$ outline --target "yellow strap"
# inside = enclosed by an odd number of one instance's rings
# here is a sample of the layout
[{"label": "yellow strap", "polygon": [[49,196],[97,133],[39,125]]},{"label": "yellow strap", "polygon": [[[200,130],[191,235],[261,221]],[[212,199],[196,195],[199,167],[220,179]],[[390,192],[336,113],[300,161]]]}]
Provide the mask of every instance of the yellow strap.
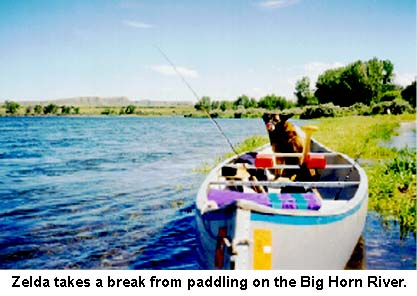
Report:
[{"label": "yellow strap", "polygon": [[256,270],[268,270],[272,269],[272,231],[268,229],[254,229],[254,247],[253,268]]}]

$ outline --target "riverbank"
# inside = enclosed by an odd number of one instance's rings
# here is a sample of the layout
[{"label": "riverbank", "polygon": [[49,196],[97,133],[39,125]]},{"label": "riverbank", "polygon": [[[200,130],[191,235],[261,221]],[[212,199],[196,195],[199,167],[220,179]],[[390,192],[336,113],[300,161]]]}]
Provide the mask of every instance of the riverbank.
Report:
[{"label": "riverbank", "polygon": [[319,141],[333,150],[347,154],[360,163],[367,173],[369,180],[369,209],[379,213],[385,226],[389,226],[390,223],[399,223],[401,236],[406,236],[411,233],[416,236],[416,149],[411,147],[399,149],[395,147],[391,148],[387,144],[398,132],[400,127],[406,123],[415,125],[415,114],[395,116],[391,115],[359,117],[349,117],[319,120],[318,124],[319,128],[314,137]]},{"label": "riverbank", "polygon": [[[135,105],[121,106],[61,106],[55,105],[50,108],[46,114],[43,108],[44,107],[36,109],[36,106],[21,106],[13,116],[117,116],[121,115],[138,116],[187,116],[195,112],[194,106],[190,105],[160,106],[133,106]],[[4,105],[0,105],[0,116],[7,116],[6,110]]]},{"label": "riverbank", "polygon": [[[0,104],[0,116],[75,116],[138,116],[142,117],[171,116],[175,116],[195,118],[207,118],[207,112],[200,110],[196,110],[192,104],[185,104],[153,106],[128,105],[124,106],[87,106],[55,105],[57,104],[43,105],[22,105],[12,113],[7,113],[5,105]],[[214,110],[210,110],[210,116],[214,118],[260,118],[264,112],[272,112],[264,108],[234,109],[231,108],[223,111],[219,109]],[[288,110],[298,116],[301,109],[297,110],[293,109]]]},{"label": "riverbank", "polygon": [[[198,118],[205,118],[209,115],[213,118],[260,118],[266,112],[276,112],[273,109],[259,106],[246,108],[242,106],[230,104],[230,106],[221,108],[220,105],[210,108],[206,110],[189,103],[173,102],[162,102],[151,105],[142,105],[134,103],[123,105],[105,105],[103,101],[98,101],[94,104],[83,105],[79,104],[72,105],[70,101],[63,101],[60,103],[46,103],[34,105],[30,105],[26,103],[23,106],[16,102],[7,102],[0,106],[0,116],[105,116],[126,116],[176,116]],[[355,104],[349,107],[342,107],[331,104],[324,104],[312,106],[296,107],[281,109],[282,113],[292,114],[293,118],[310,119],[327,117],[331,118],[358,115],[362,116],[382,114],[414,114],[415,110],[407,103],[395,101],[389,102],[385,102],[370,106],[359,104]]]}]

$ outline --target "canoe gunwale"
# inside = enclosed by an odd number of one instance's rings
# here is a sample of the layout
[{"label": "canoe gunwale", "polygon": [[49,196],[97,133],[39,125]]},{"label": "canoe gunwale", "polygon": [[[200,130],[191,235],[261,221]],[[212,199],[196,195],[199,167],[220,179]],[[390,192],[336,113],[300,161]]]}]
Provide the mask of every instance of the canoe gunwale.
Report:
[{"label": "canoe gunwale", "polygon": [[350,186],[357,186],[361,183],[357,181],[329,181],[307,182],[291,181],[287,182],[265,181],[234,181],[213,181],[209,182],[209,185],[214,185],[237,186],[267,186],[271,188],[280,188],[288,186],[301,187],[314,188],[318,188],[322,187],[327,188],[338,188]]}]

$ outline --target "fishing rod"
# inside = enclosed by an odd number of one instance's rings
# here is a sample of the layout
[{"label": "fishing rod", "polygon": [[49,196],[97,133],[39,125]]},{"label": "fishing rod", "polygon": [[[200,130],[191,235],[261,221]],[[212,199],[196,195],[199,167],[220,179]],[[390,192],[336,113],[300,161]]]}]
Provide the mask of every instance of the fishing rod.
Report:
[{"label": "fishing rod", "polygon": [[[156,48],[167,61],[171,66],[174,70],[176,74],[180,77],[183,82],[188,88],[192,93],[197,102],[201,101],[200,100],[200,96],[197,93],[191,86],[185,78],[180,72],[175,65],[164,52],[161,48],[155,45]],[[234,153],[237,155],[239,154],[234,147],[230,140],[226,135],[219,124],[211,115],[202,103],[202,108],[204,112],[205,112],[207,116],[212,122],[223,137]]]}]

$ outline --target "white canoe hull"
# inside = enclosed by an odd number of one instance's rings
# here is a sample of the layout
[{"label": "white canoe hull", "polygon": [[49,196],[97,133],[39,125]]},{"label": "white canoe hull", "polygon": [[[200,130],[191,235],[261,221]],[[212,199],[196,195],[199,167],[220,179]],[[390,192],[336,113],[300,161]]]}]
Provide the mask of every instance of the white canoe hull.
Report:
[{"label": "white canoe hull", "polygon": [[[329,180],[333,177],[337,180],[344,180],[343,174],[349,174],[349,180],[358,181],[358,186],[346,192],[352,196],[336,200],[329,198],[323,200],[321,208],[317,211],[295,210],[277,210],[271,211],[250,201],[240,200],[224,207],[216,209],[207,208],[207,195],[210,182],[217,181],[219,168],[231,161],[226,161],[215,168],[202,184],[197,197],[197,209],[196,218],[198,231],[200,264],[206,269],[343,269],[348,261],[362,232],[366,220],[368,195],[368,183],[366,175],[362,168],[352,160],[344,155],[338,155],[333,162],[352,165],[352,169],[343,171],[333,170],[329,172],[323,172],[323,176]],[[315,150],[322,152],[329,150],[315,142]]]}]

